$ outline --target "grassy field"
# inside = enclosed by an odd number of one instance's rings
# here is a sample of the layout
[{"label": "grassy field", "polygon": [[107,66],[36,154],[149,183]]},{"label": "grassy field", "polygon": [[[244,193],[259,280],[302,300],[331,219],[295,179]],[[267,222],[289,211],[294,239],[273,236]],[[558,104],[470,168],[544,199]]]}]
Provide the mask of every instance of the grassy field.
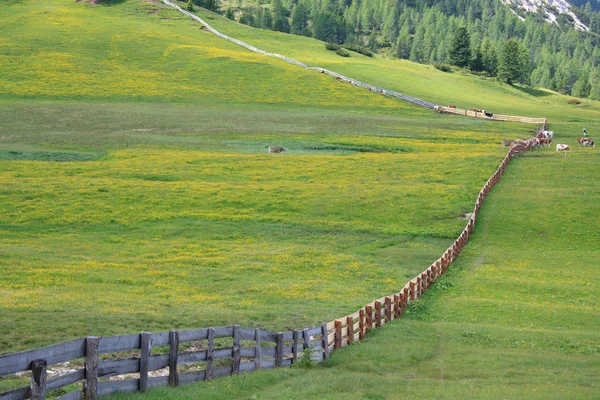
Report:
[{"label": "grassy field", "polygon": [[[199,25],[154,1],[110,1],[98,6],[64,0],[15,0],[0,9],[0,354],[79,337],[210,326],[236,323],[279,330],[316,324],[343,315],[384,294],[392,293],[444,251],[466,223],[460,217],[471,210],[477,193],[504,155],[500,139],[530,136],[533,126],[498,123],[441,115],[340,83],[329,77],[254,54],[200,30]],[[414,306],[408,317],[372,335],[367,342],[337,353],[324,369],[275,371],[176,390],[153,391],[149,397],[268,398],[316,397],[393,398],[400,393],[422,393],[424,397],[528,397],[598,397],[598,278],[593,266],[598,254],[597,177],[598,153],[576,148],[566,159],[548,150],[516,160],[486,205],[474,239],[446,281]],[[547,92],[513,88],[456,73],[448,74],[411,63],[354,55],[344,63],[314,40],[250,29],[209,15],[214,26],[255,45],[432,101],[530,116],[547,116],[560,141],[572,144],[584,125],[593,137],[598,121],[598,103],[585,101],[579,106],[567,105],[567,98]],[[266,155],[267,145],[282,145],[290,150],[280,157]],[[0,389],[18,386],[20,382],[0,379]],[[560,293],[559,286],[572,278],[580,280]],[[323,376],[333,383],[324,393]]]},{"label": "grassy field", "polygon": [[199,398],[222,399],[297,399],[316,398],[339,399],[394,399],[399,397],[481,399],[591,399],[600,397],[600,385],[597,378],[600,370],[600,297],[600,274],[597,265],[600,249],[596,243],[600,237],[600,219],[597,205],[589,199],[600,197],[600,183],[595,175],[600,159],[598,152],[578,152],[565,159],[553,154],[527,155],[511,164],[503,178],[483,207],[472,241],[447,274],[421,299],[414,303],[405,317],[374,332],[365,341],[335,353],[329,362],[314,371],[302,369],[267,371],[174,389],[156,389],[145,395],[120,395],[117,399],[192,399]]}]

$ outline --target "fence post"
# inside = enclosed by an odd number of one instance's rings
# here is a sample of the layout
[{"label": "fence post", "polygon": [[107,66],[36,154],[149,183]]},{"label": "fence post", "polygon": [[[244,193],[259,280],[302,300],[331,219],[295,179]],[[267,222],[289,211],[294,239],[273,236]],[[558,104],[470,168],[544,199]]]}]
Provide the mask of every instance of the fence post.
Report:
[{"label": "fence post", "polygon": [[233,325],[233,340],[232,357],[233,361],[232,370],[232,374],[240,374],[240,365],[241,361],[240,352],[240,325]]},{"label": "fence post", "polygon": [[399,315],[400,317],[403,313],[407,303],[407,298],[406,294],[401,292],[399,298],[400,296],[400,301]]},{"label": "fence post", "polygon": [[46,396],[46,387],[47,369],[47,365],[46,360],[34,360],[31,364],[32,373],[30,387],[31,393],[30,398],[33,400],[45,400]]},{"label": "fence post", "polygon": [[367,334],[371,331],[372,327],[372,314],[373,314],[371,306],[365,306],[366,318],[366,326],[365,333]]},{"label": "fence post", "polygon": [[146,332],[142,332],[140,336],[140,367],[139,390],[141,392],[146,392],[148,388],[148,383],[149,361],[151,349],[151,334]]},{"label": "fence post", "polygon": [[84,387],[85,393],[85,400],[95,400],[97,396],[98,368],[98,351],[99,337],[87,337],[85,341],[86,352],[85,361],[85,383]]},{"label": "fence post", "polygon": [[303,350],[305,349],[309,349],[310,347],[310,337],[308,333],[308,328],[304,328],[302,332],[303,336]]},{"label": "fence post", "polygon": [[396,319],[400,317],[400,306],[399,301],[400,303],[400,295],[398,294],[394,294],[394,319]]},{"label": "fence post", "polygon": [[[212,328],[208,328],[207,335],[207,346],[206,361],[206,365],[205,380],[213,380],[213,372],[214,350],[214,328],[210,327]],[[259,338],[260,341],[260,335]]]},{"label": "fence post", "polygon": [[351,345],[354,339],[354,319],[352,316],[348,316],[347,319],[347,329],[348,333],[347,344],[350,345]]},{"label": "fence post", "polygon": [[294,365],[297,361],[297,350],[298,344],[299,332],[298,330],[294,330],[293,333],[293,339],[292,358],[292,362]]},{"label": "fence post", "polygon": [[280,367],[282,366],[283,358],[283,333],[279,332],[281,333],[277,333],[276,340],[276,352],[275,363],[275,367]]},{"label": "fence post", "polygon": [[378,301],[376,301],[375,304],[375,312],[376,328],[381,327],[381,303]]},{"label": "fence post", "polygon": [[342,322],[339,320],[335,320],[334,325],[335,329],[334,340],[334,349],[336,350],[341,348],[342,334]]},{"label": "fence post", "polygon": [[322,343],[324,354],[324,358],[325,360],[329,359],[329,350],[328,335],[327,324],[323,323],[321,327],[322,335]]},{"label": "fence post", "polygon": [[385,307],[386,317],[385,322],[387,323],[391,321],[392,319],[392,304],[391,299],[390,297],[386,297],[385,300]]},{"label": "fence post", "polygon": [[412,280],[409,282],[410,290],[410,300],[415,300],[416,298],[415,288],[415,284]]},{"label": "fence post", "polygon": [[364,321],[365,317],[365,312],[364,308],[361,308],[359,311],[359,340],[361,341],[364,339],[365,331]]},{"label": "fence post", "polygon": [[260,329],[256,327],[255,332],[255,368],[256,370],[260,370],[262,366],[261,363],[261,359],[262,353],[261,348],[261,344]]},{"label": "fence post", "polygon": [[169,386],[179,386],[178,365],[179,339],[178,331],[173,330],[169,332],[169,346],[170,344],[169,353],[169,361],[168,363],[169,367],[169,371],[168,382]]}]

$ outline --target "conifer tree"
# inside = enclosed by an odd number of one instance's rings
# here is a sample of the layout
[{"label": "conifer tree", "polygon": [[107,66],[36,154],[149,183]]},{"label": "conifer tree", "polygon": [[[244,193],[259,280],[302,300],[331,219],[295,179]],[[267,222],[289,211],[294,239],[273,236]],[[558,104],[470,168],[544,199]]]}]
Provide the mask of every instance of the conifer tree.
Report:
[{"label": "conifer tree", "polygon": [[449,52],[450,62],[454,65],[461,67],[465,67],[469,65],[471,58],[471,52],[470,35],[465,27],[461,26],[455,32],[451,44]]}]

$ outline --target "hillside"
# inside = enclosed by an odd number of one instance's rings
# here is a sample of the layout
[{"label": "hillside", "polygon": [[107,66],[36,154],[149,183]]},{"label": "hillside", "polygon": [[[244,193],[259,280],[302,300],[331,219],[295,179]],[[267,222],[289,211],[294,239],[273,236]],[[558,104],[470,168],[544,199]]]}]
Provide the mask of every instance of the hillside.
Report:
[{"label": "hillside", "polygon": [[[234,324],[280,330],[314,325],[336,318],[397,289],[437,258],[462,230],[478,192],[507,152],[500,140],[530,136],[537,127],[444,115],[339,82],[331,77],[253,53],[208,33],[188,18],[156,2],[116,0],[95,5],[67,0],[20,0],[0,9],[0,268],[0,355],[89,335],[131,334]],[[339,57],[314,39],[246,27],[210,13],[200,13],[221,31],[256,46],[434,102],[506,113],[549,118],[558,140],[574,149],[567,157],[547,148],[515,160],[485,206],[473,240],[448,276],[411,308],[406,317],[369,336],[365,342],[338,352],[323,368],[270,371],[182,388],[149,391],[148,398],[397,398],[399,393],[424,397],[497,398],[597,397],[599,351],[596,246],[600,221],[593,207],[600,187],[594,174],[600,161],[596,149],[578,148],[575,139],[585,126],[592,137],[599,131],[600,103],[590,100],[568,105],[571,98],[548,91],[507,85],[461,72],[444,73],[426,65],[374,56]],[[27,376],[0,378],[0,391],[30,385]],[[283,155],[266,155],[269,144],[288,148]]]}]

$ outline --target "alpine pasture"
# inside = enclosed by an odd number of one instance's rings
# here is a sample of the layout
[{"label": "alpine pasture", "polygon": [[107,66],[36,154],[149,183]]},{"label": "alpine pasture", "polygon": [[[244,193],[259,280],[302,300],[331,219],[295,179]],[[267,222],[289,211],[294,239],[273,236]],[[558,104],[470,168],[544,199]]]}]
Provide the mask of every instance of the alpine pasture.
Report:
[{"label": "alpine pasture", "polygon": [[[95,6],[68,0],[9,1],[0,10],[0,122],[0,354],[37,347],[77,337],[239,324],[278,330],[321,324],[395,290],[437,258],[462,229],[479,190],[504,156],[500,140],[530,136],[535,127],[441,115],[337,82],[329,77],[250,52],[201,30],[199,24],[160,4],[135,0],[111,1]],[[340,352],[316,372],[297,369],[263,372],[182,388],[151,391],[147,397],[270,398],[394,398],[400,393],[419,393],[429,397],[597,397],[600,364],[598,326],[598,214],[593,203],[600,189],[595,173],[600,161],[595,149],[578,149],[574,140],[584,123],[591,135],[598,126],[598,102],[586,101],[576,107],[554,93],[515,88],[410,63],[354,55],[343,62],[314,40],[255,30],[207,15],[218,30],[260,47],[429,100],[549,119],[551,128],[574,149],[566,158],[547,149],[515,160],[486,205],[472,242],[449,275],[402,319],[371,335],[367,341]],[[289,152],[267,156],[268,145],[283,145]],[[0,380],[0,389],[21,386],[17,379]]]}]

